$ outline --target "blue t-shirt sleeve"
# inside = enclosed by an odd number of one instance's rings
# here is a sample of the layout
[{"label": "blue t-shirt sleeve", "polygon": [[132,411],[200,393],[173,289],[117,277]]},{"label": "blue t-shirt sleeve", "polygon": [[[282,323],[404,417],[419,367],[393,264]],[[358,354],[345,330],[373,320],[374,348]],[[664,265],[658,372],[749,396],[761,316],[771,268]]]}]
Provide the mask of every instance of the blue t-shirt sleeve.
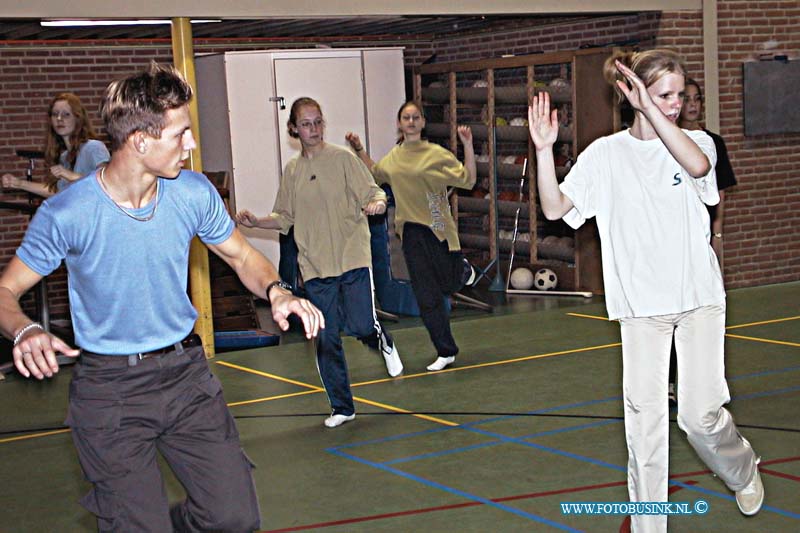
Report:
[{"label": "blue t-shirt sleeve", "polygon": [[101,141],[95,140],[89,140],[81,148],[76,161],[75,167],[73,171],[79,174],[83,177],[95,170],[97,166],[110,160],[110,155],[106,147]]},{"label": "blue t-shirt sleeve", "polygon": [[20,246],[15,254],[30,268],[42,276],[46,276],[58,268],[67,253],[68,247],[66,240],[60,230],[56,220],[46,202],[38,210],[31,222]]},{"label": "blue t-shirt sleeve", "polygon": [[206,202],[197,202],[196,207],[203,210],[199,214],[200,223],[197,232],[198,237],[206,244],[216,245],[228,239],[233,232],[235,225],[228,212],[219,194],[210,182],[203,176],[202,180],[206,187]]}]

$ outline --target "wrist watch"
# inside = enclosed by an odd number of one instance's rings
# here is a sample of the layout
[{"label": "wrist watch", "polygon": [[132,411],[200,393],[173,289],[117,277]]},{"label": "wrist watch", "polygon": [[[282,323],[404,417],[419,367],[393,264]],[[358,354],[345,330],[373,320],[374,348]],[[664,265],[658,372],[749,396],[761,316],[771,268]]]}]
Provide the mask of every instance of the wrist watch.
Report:
[{"label": "wrist watch", "polygon": [[271,305],[270,293],[271,289],[276,286],[287,291],[292,292],[292,286],[280,279],[278,279],[268,284],[265,290],[265,295],[267,300]]}]

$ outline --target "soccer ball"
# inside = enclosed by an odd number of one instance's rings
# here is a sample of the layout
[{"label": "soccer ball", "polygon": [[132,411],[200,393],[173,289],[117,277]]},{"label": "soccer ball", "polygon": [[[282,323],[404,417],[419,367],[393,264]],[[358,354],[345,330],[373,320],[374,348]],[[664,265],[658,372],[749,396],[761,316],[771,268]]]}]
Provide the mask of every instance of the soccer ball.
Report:
[{"label": "soccer ball", "polygon": [[514,289],[523,290],[529,290],[534,283],[534,277],[532,272],[528,269],[523,267],[518,267],[512,273],[510,279],[510,284]]},{"label": "soccer ball", "polygon": [[533,285],[535,289],[544,291],[556,288],[558,280],[555,272],[548,268],[542,268],[537,271],[534,277],[534,281]]}]

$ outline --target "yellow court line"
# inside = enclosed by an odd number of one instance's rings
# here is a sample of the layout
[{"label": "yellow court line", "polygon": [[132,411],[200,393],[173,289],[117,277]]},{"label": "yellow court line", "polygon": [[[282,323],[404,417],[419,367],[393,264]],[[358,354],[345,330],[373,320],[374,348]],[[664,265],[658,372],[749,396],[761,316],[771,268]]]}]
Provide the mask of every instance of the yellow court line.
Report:
[{"label": "yellow court line", "polygon": [[[401,379],[407,379],[472,369],[506,364],[596,350],[621,346],[621,342],[609,344],[521,357],[512,359],[449,368],[436,372],[429,372],[400,376],[396,378],[387,378],[354,384],[350,387],[355,387]],[[310,389],[304,391],[237,402],[228,403],[229,407],[239,406],[324,392],[320,387],[224,361],[217,360],[213,363],[234,369]],[[0,439],[0,444],[20,440],[42,437],[71,431],[68,429],[50,432]],[[353,399],[359,402],[396,412],[407,414],[411,414],[410,411],[358,397]],[[441,419],[420,414],[415,414],[411,416],[449,426],[457,426],[458,424]]]},{"label": "yellow court line", "polygon": [[[238,402],[233,402],[228,404],[229,407],[258,403],[293,396],[304,395],[321,392],[325,392],[323,388],[302,382],[285,378],[269,373],[230,363],[223,361],[215,361],[217,364],[245,372],[274,379],[310,389],[300,393],[296,393]],[[354,401],[391,411],[406,414],[411,414],[416,417],[441,424],[451,426],[457,426],[458,424],[426,415],[414,414],[410,411],[396,407],[359,397],[353,397]]]},{"label": "yellow court line", "polygon": [[71,431],[70,429],[61,429],[42,433],[38,433],[27,435],[0,439],[0,444],[8,443],[18,441],[31,439],[54,435],[58,434],[67,433]]},{"label": "yellow court line", "polygon": [[[590,351],[621,346],[620,342],[609,344],[547,353],[510,359],[444,369],[440,371],[420,373],[351,384],[351,388],[372,384],[404,379],[408,379],[439,374],[513,363],[570,354]],[[222,361],[214,361],[217,364],[249,373],[304,387],[312,390],[238,402],[228,403],[229,407],[258,403],[319,392],[325,392],[322,388],[305,383],[278,376],[265,372]],[[457,426],[458,424],[426,415],[414,414],[410,411],[358,397],[353,397],[356,401],[392,411],[407,414],[423,419],[450,426]]]},{"label": "yellow court line", "polygon": [[452,427],[460,425],[460,424],[452,422],[442,419],[426,415],[416,414],[410,411],[389,405],[359,397],[354,396],[354,400],[376,407],[395,412],[405,414],[409,414],[415,417]]},{"label": "yellow court line", "polygon": [[[777,323],[795,320],[799,320],[800,316],[789,317],[767,320],[730,326],[726,326],[726,330],[735,329],[753,326]],[[599,316],[571,313],[565,313],[570,316],[607,321],[611,321],[609,319]],[[746,337],[740,337],[750,340],[760,340],[766,342],[770,342],[766,340]],[[782,344],[787,344],[792,346],[796,346],[796,344],[790,343],[785,343],[778,341],[774,341],[775,343]]]},{"label": "yellow court line", "polygon": [[270,401],[290,398],[297,397],[324,392],[322,388],[318,388],[313,390],[308,390],[274,396],[258,398],[236,402],[227,403],[228,407],[234,407],[259,403]]},{"label": "yellow court line", "polygon": [[567,315],[576,317],[593,319],[598,320],[610,322],[610,320],[606,317],[590,315],[575,313],[569,312],[571,313],[566,313]]},{"label": "yellow court line", "polygon": [[729,326],[725,329],[734,329],[752,326],[783,322],[788,321],[796,320],[800,319],[800,316],[794,316],[792,317],[782,318],[744,324]]},{"label": "yellow court line", "polygon": [[796,347],[800,347],[800,343],[796,343],[790,342],[759,338],[726,333],[725,336],[740,339],[768,343]]},{"label": "yellow court line", "polygon": [[279,376],[247,367],[242,366],[224,361],[215,361],[215,364],[225,366],[245,372],[250,373],[264,377],[268,377],[279,381],[304,387],[317,390],[318,391],[322,390],[320,387],[311,385],[306,383]]},{"label": "yellow court line", "polygon": [[439,371],[416,374],[402,377],[406,378],[410,378],[440,374],[450,372],[455,372],[464,370],[494,366],[538,359],[584,352],[621,346],[620,342],[608,344],[548,353],[503,360],[449,368]]}]

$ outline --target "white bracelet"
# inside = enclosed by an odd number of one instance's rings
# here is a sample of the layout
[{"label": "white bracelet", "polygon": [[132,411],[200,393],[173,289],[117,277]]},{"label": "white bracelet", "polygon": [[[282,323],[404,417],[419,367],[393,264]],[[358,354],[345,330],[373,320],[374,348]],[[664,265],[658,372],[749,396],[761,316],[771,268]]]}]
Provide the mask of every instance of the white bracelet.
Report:
[{"label": "white bracelet", "polygon": [[39,328],[43,331],[46,331],[43,325],[37,322],[31,322],[31,323],[22,328],[16,335],[13,341],[13,346],[17,345],[25,333],[31,329],[35,328]]}]

